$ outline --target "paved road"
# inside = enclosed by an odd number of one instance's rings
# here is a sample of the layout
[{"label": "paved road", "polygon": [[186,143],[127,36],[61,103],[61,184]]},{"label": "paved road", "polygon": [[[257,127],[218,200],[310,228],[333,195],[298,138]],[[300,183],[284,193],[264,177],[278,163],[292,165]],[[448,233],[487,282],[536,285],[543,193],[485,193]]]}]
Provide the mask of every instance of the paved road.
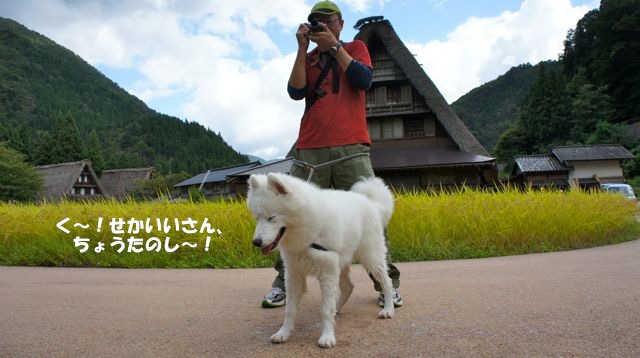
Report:
[{"label": "paved road", "polygon": [[404,305],[393,320],[376,319],[378,309],[369,279],[360,267],[351,271],[357,289],[337,320],[338,347],[326,351],[315,346],[319,335],[319,291],[316,283],[309,280],[310,291],[302,302],[296,331],[286,344],[272,345],[268,337],[277,330],[282,318],[282,309],[267,310],[257,307],[273,276],[272,269],[218,270],[132,270],[108,269],[0,267],[0,357],[55,356],[179,357],[314,356],[324,355],[348,357],[369,356],[591,356],[640,357],[640,240],[612,246],[567,252],[484,259],[410,263],[401,263]]}]

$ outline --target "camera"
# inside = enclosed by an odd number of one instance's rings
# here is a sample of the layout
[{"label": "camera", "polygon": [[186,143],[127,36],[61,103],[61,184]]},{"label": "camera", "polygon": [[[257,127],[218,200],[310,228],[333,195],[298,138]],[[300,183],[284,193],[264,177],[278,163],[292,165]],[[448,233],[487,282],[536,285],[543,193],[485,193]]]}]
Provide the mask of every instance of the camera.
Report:
[{"label": "camera", "polygon": [[313,19],[315,20],[311,20],[310,24],[307,25],[308,29],[309,27],[310,32],[323,32],[324,30],[323,26],[318,22],[320,21]]}]

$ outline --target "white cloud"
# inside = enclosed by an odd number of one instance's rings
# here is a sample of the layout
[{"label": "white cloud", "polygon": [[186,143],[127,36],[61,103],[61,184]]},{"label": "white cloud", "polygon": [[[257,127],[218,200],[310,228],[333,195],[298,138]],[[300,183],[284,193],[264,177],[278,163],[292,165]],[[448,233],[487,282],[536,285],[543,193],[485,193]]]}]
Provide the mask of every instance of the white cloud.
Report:
[{"label": "white cloud", "polygon": [[481,18],[471,17],[446,36],[446,41],[435,40],[424,44],[408,42],[407,47],[417,55],[417,59],[442,93],[448,102],[452,102],[470,90],[501,75],[512,66],[528,62],[534,64],[542,60],[557,59],[562,47],[567,31],[575,26],[577,22],[592,7],[586,6],[573,6],[569,0],[525,0],[518,11],[514,12],[507,11],[495,17]]}]

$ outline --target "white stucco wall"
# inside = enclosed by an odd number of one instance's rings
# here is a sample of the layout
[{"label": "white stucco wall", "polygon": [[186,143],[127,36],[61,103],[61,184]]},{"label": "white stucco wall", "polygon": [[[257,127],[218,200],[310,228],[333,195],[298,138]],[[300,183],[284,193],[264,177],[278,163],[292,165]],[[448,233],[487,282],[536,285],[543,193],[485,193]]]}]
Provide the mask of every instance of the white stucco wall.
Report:
[{"label": "white stucco wall", "polygon": [[569,173],[569,182],[573,187],[575,180],[583,178],[594,178],[594,175],[600,178],[615,177],[623,177],[623,171],[619,161],[617,160],[609,160],[607,161],[580,161],[567,163],[574,168]]}]

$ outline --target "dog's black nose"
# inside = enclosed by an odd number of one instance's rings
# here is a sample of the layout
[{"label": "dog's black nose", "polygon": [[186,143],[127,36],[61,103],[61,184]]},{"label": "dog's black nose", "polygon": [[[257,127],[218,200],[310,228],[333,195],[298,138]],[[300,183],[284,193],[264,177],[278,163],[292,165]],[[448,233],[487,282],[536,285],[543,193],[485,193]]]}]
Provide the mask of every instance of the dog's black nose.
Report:
[{"label": "dog's black nose", "polygon": [[252,240],[253,245],[257,247],[261,247],[262,245],[262,239],[259,237],[257,237]]}]

